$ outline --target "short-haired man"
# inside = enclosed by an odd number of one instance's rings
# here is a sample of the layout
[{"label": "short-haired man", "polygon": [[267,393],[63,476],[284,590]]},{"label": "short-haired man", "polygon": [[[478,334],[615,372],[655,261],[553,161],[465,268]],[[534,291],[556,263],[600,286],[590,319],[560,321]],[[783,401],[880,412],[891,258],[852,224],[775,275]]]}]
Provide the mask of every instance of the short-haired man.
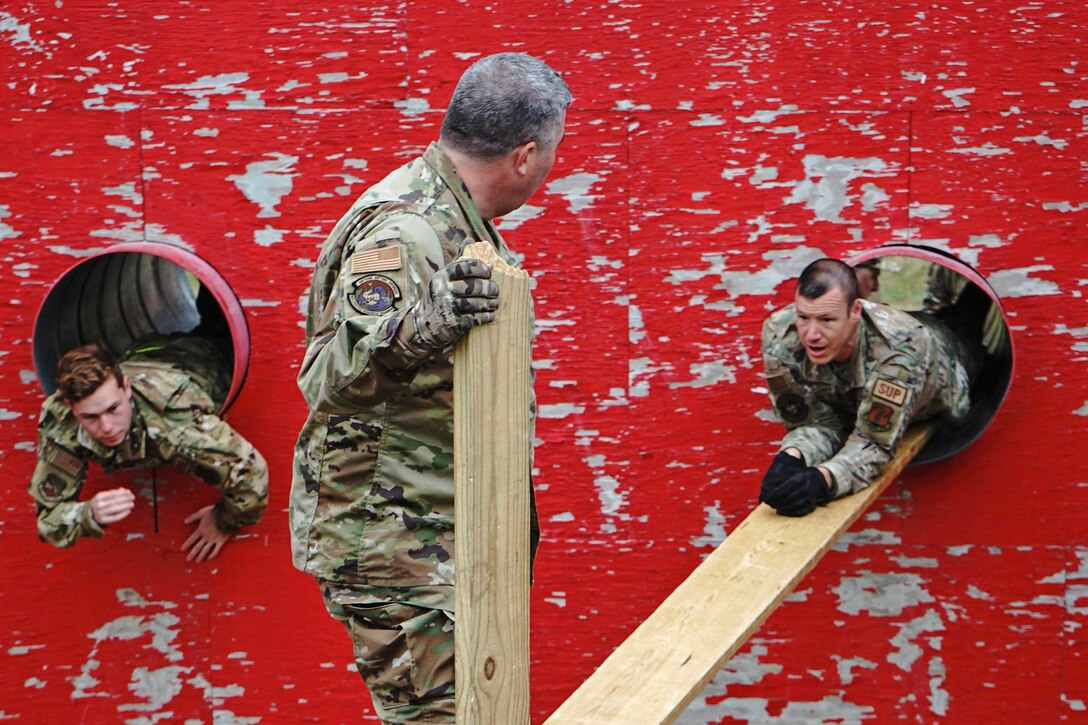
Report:
[{"label": "short-haired man", "polygon": [[267,503],[267,468],[264,460],[253,446],[216,415],[231,382],[223,373],[225,368],[211,343],[201,338],[180,336],[139,342],[118,361],[98,344],[83,345],[64,354],[58,363],[57,390],[43,402],[38,429],[38,462],[28,489],[36,504],[39,538],[61,548],[71,546],[84,536],[102,537],[107,526],[128,516],[135,504],[134,494],[125,486],[101,491],[87,501],[79,500],[88,462],[96,462],[108,471],[170,464],[222,490],[217,504],[199,509],[185,520],[197,526],[182,546],[190,561],[213,560],[233,533],[242,526],[257,524]]},{"label": "short-haired man", "polygon": [[297,443],[290,511],[295,566],[317,578],[329,614],[344,624],[352,638],[358,670],[370,690],[378,716],[386,723],[455,722],[453,628],[454,592],[452,346],[470,327],[494,321],[499,291],[485,262],[457,259],[466,243],[486,240],[506,262],[517,261],[490,220],[513,211],[529,199],[552,169],[572,95],[563,79],[542,61],[521,53],[501,53],[478,60],[463,75],[454,92],[436,144],[364,193],[335,227],[321,250],[313,277],[307,319],[307,350],[298,379],[310,411]]},{"label": "short-haired man", "polygon": [[825,258],[808,265],[798,280],[793,303],[772,314],[763,327],[762,345],[767,383],[775,413],[788,432],[761,485],[760,500],[787,516],[804,516],[820,505],[867,487],[894,454],[896,446],[910,422],[940,417],[955,420],[965,415],[969,406],[969,367],[972,357],[959,338],[937,318],[920,313],[911,314],[860,299],[855,271],[843,262]]}]

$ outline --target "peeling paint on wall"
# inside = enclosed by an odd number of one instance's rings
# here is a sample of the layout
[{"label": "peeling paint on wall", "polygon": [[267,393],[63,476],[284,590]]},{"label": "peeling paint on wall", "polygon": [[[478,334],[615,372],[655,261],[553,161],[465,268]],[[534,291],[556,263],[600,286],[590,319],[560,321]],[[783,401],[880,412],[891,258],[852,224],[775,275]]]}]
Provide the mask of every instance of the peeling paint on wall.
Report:
[{"label": "peeling paint on wall", "polygon": [[[977,442],[949,460],[907,470],[696,699],[680,722],[1052,722],[1082,719],[1088,697],[1088,582],[1082,501],[1088,480],[1078,466],[1088,414],[1088,266],[1083,253],[1088,217],[1088,127],[1085,123],[1088,11],[1076,3],[910,6],[861,4],[688,4],[682,13],[650,3],[483,4],[389,3],[275,4],[34,3],[16,0],[0,9],[0,274],[7,279],[0,351],[0,463],[14,494],[0,518],[4,573],[0,718],[65,722],[375,722],[341,627],[325,614],[313,581],[290,568],[285,517],[294,437],[306,412],[294,382],[301,355],[304,298],[320,243],[354,197],[431,143],[460,72],[483,53],[514,49],[542,56],[565,74],[575,97],[553,173],[527,205],[497,222],[533,279],[538,418],[533,475],[544,533],[533,586],[532,721],[541,722],[749,512],[781,432],[769,407],[758,346],[761,321],[792,294],[790,281],[817,256],[846,257],[892,241],[933,245],[976,267],[1002,298],[1017,348],[1016,376],[1004,408]],[[39,393],[30,346],[36,310],[50,283],[75,263],[119,241],[177,243],[214,263],[243,301],[253,345],[248,381],[230,419],[269,459],[272,505],[262,525],[232,541],[212,568],[185,563],[178,550],[190,532],[183,519],[215,493],[171,469],[158,471],[158,531],[147,478],[93,471],[85,492],[126,484],[140,493],[135,514],[99,539],[59,552],[39,543],[24,483],[33,467]],[[223,28],[245,28],[243,43],[226,37]]]}]

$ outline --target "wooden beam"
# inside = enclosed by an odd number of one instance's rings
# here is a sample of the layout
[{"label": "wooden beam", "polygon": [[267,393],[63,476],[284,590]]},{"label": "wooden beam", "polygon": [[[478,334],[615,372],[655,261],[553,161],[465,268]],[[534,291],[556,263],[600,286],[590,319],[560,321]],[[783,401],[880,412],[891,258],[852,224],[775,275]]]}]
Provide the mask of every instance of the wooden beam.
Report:
[{"label": "wooden beam", "polygon": [[900,443],[897,454],[877,480],[864,491],[833,502],[800,519],[781,516],[762,503],[694,571],[547,720],[545,725],[612,725],[618,723],[672,723],[729,659],[835,542],[900,473],[931,436],[932,425],[912,426]]},{"label": "wooden beam", "polygon": [[500,290],[500,305],[494,322],[471,330],[454,349],[454,431],[456,598],[455,646],[457,722],[463,725],[529,724],[529,662],[530,450],[530,371],[531,319],[528,275],[499,258],[490,243],[481,242],[468,246],[462,255],[488,261]]}]

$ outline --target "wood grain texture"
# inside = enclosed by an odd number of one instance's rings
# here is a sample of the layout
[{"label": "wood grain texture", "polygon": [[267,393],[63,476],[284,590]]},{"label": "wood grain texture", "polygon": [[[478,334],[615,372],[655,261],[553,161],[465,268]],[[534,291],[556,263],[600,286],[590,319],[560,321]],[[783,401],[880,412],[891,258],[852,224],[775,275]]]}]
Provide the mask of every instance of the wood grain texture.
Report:
[{"label": "wood grain texture", "polygon": [[878,479],[867,490],[835,501],[801,518],[782,517],[764,503],[757,507],[695,571],[607,659],[546,722],[555,725],[604,725],[635,722],[645,725],[673,722],[723,665],[734,654],[869,505],[897,477],[932,434],[932,425],[918,425],[907,431],[896,455]]},{"label": "wood grain texture", "polygon": [[527,724],[529,720],[529,565],[530,547],[529,510],[530,436],[530,358],[531,324],[528,275],[500,260],[489,243],[479,242],[465,248],[464,257],[486,260],[500,289],[500,305],[493,323],[470,330],[456,346],[454,357],[454,442],[456,558],[457,564],[455,625],[457,721],[466,725],[486,725],[490,723]]}]

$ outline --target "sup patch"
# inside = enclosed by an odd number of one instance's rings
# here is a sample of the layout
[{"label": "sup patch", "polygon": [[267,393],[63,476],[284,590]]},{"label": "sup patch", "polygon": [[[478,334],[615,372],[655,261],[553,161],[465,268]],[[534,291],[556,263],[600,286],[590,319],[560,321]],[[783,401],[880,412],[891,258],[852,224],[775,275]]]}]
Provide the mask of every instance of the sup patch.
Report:
[{"label": "sup patch", "polygon": [[908,393],[907,388],[897,383],[887,379],[882,378],[878,378],[873,388],[872,396],[883,400],[897,406],[902,405],[906,400]]}]

